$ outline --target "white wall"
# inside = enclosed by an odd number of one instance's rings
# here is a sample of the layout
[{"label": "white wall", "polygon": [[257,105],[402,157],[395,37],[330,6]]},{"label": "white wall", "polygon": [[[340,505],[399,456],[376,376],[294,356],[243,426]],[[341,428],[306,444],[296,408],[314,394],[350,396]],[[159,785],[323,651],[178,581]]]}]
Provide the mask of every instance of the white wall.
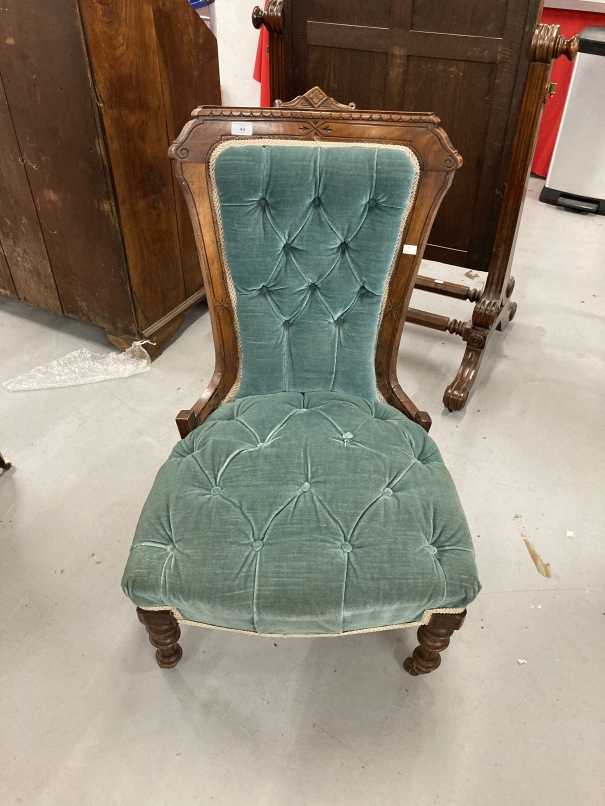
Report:
[{"label": "white wall", "polygon": [[585,11],[601,13],[605,13],[605,0],[545,0],[544,7],[566,9],[580,11]]},{"label": "white wall", "polygon": [[260,101],[260,84],[252,79],[259,33],[252,27],[251,16],[254,5],[264,5],[263,0],[215,0],[215,21],[218,44],[223,105],[245,106],[249,105],[258,106]]}]

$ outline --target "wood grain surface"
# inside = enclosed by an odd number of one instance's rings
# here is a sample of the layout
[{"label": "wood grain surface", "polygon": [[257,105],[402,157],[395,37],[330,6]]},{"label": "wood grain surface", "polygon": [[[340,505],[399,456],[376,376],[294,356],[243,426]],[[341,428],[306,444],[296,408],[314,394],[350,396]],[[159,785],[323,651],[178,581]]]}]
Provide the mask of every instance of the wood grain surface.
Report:
[{"label": "wood grain surface", "polygon": [[[25,173],[63,312],[74,317],[106,326],[117,326],[127,333],[132,327],[132,314],[121,242],[106,170],[96,100],[91,89],[91,76],[76,0],[23,0],[4,4],[0,19],[0,71]],[[39,288],[39,296],[48,291],[46,298],[35,302],[59,313],[59,306],[49,278],[40,236],[32,236],[31,228],[25,240],[35,252],[30,261],[22,264],[19,273],[23,282]],[[19,204],[26,207],[27,186],[23,177],[19,182]],[[28,280],[26,274],[32,270],[33,260],[37,271],[36,279]],[[35,227],[35,219],[30,206],[27,221]],[[17,272],[6,250],[14,280]]]}]

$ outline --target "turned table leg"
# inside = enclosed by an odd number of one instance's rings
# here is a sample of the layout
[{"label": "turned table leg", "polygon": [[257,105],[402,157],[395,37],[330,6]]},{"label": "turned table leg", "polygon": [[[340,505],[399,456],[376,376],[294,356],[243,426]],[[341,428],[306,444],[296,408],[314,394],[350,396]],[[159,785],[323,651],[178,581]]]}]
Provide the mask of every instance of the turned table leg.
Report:
[{"label": "turned table leg", "polygon": [[460,629],[466,616],[466,611],[459,613],[437,613],[433,615],[428,625],[424,625],[419,628],[417,635],[420,645],[414,650],[413,655],[405,660],[403,666],[408,673],[414,676],[430,673],[439,667],[441,660],[440,653],[448,647],[450,638],[454,631]]},{"label": "turned table leg", "polygon": [[182,649],[178,642],[180,635],[180,627],[172,612],[168,610],[156,611],[145,610],[137,607],[137,614],[140,621],[145,627],[149,635],[150,642],[156,649],[156,661],[161,668],[171,668],[177,665],[182,656]]}]

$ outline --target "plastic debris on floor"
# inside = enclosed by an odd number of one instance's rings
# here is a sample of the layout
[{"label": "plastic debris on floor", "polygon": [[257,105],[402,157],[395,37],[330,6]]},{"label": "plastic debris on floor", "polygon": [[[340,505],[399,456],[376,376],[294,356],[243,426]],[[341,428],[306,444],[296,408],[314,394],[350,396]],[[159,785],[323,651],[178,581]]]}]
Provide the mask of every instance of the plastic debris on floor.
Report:
[{"label": "plastic debris on floor", "polygon": [[130,348],[121,353],[112,352],[103,354],[93,352],[87,348],[76,350],[59,359],[35,368],[24,374],[3,383],[4,387],[9,391],[26,391],[73,386],[120,378],[124,378],[147,371],[151,368],[151,358],[142,345],[149,342],[134,341]]}]

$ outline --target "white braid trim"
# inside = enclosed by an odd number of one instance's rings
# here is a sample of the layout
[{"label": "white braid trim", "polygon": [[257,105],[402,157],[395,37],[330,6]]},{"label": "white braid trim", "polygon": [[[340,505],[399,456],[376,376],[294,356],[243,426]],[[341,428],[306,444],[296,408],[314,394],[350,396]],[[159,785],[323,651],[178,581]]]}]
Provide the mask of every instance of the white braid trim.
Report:
[{"label": "white braid trim", "polygon": [[280,633],[262,633],[219,626],[185,619],[176,608],[164,606],[145,607],[141,605],[136,605],[143,610],[154,611],[170,611],[179,623],[198,627],[202,627],[216,630],[270,638],[305,638],[338,637],[413,627],[417,627],[428,624],[434,614],[462,613],[467,608],[438,608],[425,610],[421,621],[403,623],[346,631],[339,633],[286,634]]}]

